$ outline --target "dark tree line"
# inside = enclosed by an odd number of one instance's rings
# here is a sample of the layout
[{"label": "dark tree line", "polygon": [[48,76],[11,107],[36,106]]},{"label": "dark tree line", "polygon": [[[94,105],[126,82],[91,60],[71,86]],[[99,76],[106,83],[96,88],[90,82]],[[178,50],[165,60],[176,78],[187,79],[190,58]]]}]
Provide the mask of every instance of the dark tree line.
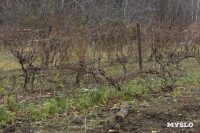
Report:
[{"label": "dark tree line", "polygon": [[139,21],[143,23],[147,23],[151,21],[167,22],[172,21],[180,21],[180,23],[184,25],[199,21],[199,0],[146,0],[1,0],[0,5],[0,11],[1,23],[6,24],[11,24],[15,23],[20,24],[26,24],[29,26],[34,25],[34,22],[31,23],[30,21],[38,21],[43,22],[42,26],[48,25],[51,20],[56,17],[61,17],[64,19],[71,17],[79,23],[81,19],[84,16],[90,24],[95,24],[102,21],[111,20],[126,20]]}]

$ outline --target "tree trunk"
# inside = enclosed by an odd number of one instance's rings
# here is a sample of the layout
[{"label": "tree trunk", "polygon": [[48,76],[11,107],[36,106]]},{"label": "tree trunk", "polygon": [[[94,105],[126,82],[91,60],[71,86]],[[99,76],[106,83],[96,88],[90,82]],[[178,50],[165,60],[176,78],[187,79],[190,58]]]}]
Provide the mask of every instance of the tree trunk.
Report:
[{"label": "tree trunk", "polygon": [[197,3],[196,16],[196,22],[198,22],[198,17],[199,7],[199,3],[200,1],[198,0]]},{"label": "tree trunk", "polygon": [[193,8],[194,10],[194,1],[192,0],[192,4],[191,13],[191,20],[192,18],[191,23],[193,21],[194,15]]}]

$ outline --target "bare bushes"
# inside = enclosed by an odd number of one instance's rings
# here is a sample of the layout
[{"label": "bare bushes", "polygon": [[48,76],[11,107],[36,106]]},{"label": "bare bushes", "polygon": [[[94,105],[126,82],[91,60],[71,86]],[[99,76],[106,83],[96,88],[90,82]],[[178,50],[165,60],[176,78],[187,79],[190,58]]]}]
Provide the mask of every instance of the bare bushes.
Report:
[{"label": "bare bushes", "polygon": [[[190,41],[191,34],[185,34],[185,28],[174,27],[169,24],[161,25],[157,26],[152,24],[147,27],[142,26],[141,32],[142,40],[142,52],[144,59],[144,71],[139,73],[139,68],[136,67],[135,62],[138,58],[137,47],[135,39],[136,33],[135,24],[127,21],[109,21],[90,26],[85,21],[78,24],[79,25],[68,23],[62,28],[55,23],[47,29],[37,30],[39,29],[26,29],[18,27],[13,30],[7,31],[5,35],[4,44],[18,60],[19,63],[24,74],[24,87],[27,91],[27,85],[30,81],[33,87],[34,81],[34,76],[38,74],[43,70],[53,69],[56,68],[66,72],[62,74],[71,74],[75,75],[75,79],[73,79],[74,84],[79,87],[81,82],[85,80],[89,82],[100,82],[106,80],[111,85],[120,90],[124,80],[131,75],[135,75],[134,77],[143,73],[148,73],[162,79],[165,87],[173,88],[174,83],[180,79],[183,76],[184,70],[180,63],[185,59],[191,57],[197,58],[199,52],[197,43],[198,41],[196,36],[192,38],[192,44],[181,44],[182,38],[188,38]],[[145,62],[147,57],[151,51],[151,62]]]},{"label": "bare bushes", "polygon": [[35,75],[39,74],[41,70],[49,69],[48,68],[49,66],[53,66],[56,62],[58,51],[59,46],[61,46],[62,42],[62,40],[57,37],[58,36],[52,35],[48,36],[48,32],[46,32],[47,36],[42,36],[41,32],[38,32],[38,30],[30,29],[25,29],[18,27],[20,28],[15,28],[12,32],[11,30],[6,32],[5,37],[4,44],[9,51],[14,55],[18,61],[24,74],[24,88],[27,92],[28,91],[27,86],[28,83],[32,82],[32,90],[33,92],[33,87],[35,76]]},{"label": "bare bushes", "polygon": [[155,65],[151,69],[157,77],[163,80],[164,87],[172,89],[174,88],[174,84],[184,76],[185,76],[185,69],[183,64],[182,63],[183,60],[190,58],[196,58],[198,55],[198,47],[199,47],[195,40],[196,40],[196,36],[198,36],[198,34],[194,34],[195,31],[189,27],[185,27],[173,26],[175,25],[170,23],[168,24],[163,24],[159,26],[159,27],[155,25],[151,27],[151,32],[152,34],[150,38],[149,42],[151,49],[151,56]]}]

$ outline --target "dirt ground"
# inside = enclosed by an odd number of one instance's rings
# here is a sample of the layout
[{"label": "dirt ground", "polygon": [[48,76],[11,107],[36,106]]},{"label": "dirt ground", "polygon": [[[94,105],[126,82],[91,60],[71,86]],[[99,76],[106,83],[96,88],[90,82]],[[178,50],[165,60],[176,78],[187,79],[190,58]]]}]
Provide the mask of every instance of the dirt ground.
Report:
[{"label": "dirt ground", "polygon": [[[139,114],[130,114],[128,117],[128,121],[124,123],[120,124],[120,130],[118,130],[118,132],[127,133],[127,132],[140,133],[149,133],[153,131],[156,131],[160,133],[196,133],[200,132],[200,115],[199,117],[200,109],[200,104],[198,105],[186,105],[181,108],[176,112],[172,113],[168,112],[170,113],[164,112],[166,113],[156,112],[146,112]],[[167,122],[194,122],[194,127],[192,128],[167,128]],[[114,125],[110,124],[110,128]],[[107,124],[103,125],[106,127]]]},{"label": "dirt ground", "polygon": [[[86,121],[87,133],[110,133],[108,132],[117,133],[150,133],[155,130],[158,133],[200,133],[200,101],[198,96],[188,96],[190,97],[184,96],[186,97],[180,97],[175,99],[171,99],[167,97],[158,97],[146,100],[147,105],[140,104],[135,107],[140,109],[136,111],[130,110],[128,115],[122,123],[118,123],[114,120],[114,116],[120,109],[111,109],[111,106],[107,106],[105,107],[94,115],[88,115]],[[52,119],[48,119],[48,121],[39,121],[37,122],[29,120],[20,120],[14,125],[10,125],[6,128],[2,129],[4,133],[46,133],[50,132],[55,133],[66,133],[70,132],[74,133],[85,132],[85,117],[77,117],[71,116],[65,119],[62,115],[59,117],[63,117],[63,121]],[[185,122],[187,123],[191,122],[195,125],[191,128],[171,127],[169,129],[167,126],[167,122]]]}]

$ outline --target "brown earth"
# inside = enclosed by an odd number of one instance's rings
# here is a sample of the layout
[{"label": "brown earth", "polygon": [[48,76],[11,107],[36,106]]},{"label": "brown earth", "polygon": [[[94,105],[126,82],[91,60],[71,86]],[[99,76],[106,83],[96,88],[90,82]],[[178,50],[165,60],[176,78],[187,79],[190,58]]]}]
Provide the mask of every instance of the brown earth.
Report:
[{"label": "brown earth", "polygon": [[[145,102],[144,101],[136,106],[137,111],[130,110],[128,115],[122,123],[117,123],[114,119],[115,114],[120,110],[118,109],[111,109],[113,103],[108,106],[102,108],[105,108],[93,115],[88,114],[86,128],[87,126],[87,133],[107,133],[111,132],[120,133],[150,133],[153,131],[157,131],[157,133],[200,133],[200,101],[198,96],[191,96],[189,97],[181,97],[173,99],[169,99],[168,97],[160,97],[148,99],[146,102],[148,106],[140,106]],[[30,133],[39,132],[46,133],[50,132],[55,133],[57,132],[62,133],[67,133],[85,132],[85,117],[81,117],[67,116],[66,117],[61,115],[62,120],[58,119],[57,120],[49,119],[45,121],[41,121],[37,122],[28,120],[18,120],[18,124],[8,126],[3,129],[4,133]],[[190,128],[179,128],[173,127],[167,128],[167,122],[184,122],[188,123],[190,122],[194,123],[194,127]]]}]

